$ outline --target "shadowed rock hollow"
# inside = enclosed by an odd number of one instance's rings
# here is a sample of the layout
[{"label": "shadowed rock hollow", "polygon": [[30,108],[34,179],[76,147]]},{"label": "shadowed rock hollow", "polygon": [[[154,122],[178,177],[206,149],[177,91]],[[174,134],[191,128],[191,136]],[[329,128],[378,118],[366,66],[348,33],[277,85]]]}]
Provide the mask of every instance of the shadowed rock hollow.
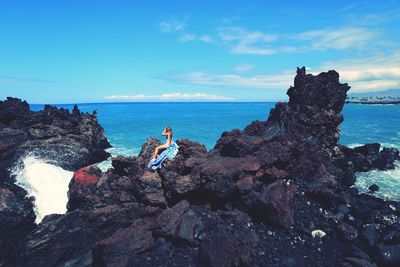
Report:
[{"label": "shadowed rock hollow", "polygon": [[339,144],[339,126],[343,119],[341,113],[349,86],[340,83],[338,73],[332,70],[315,76],[305,73],[305,67],[297,70],[294,85],[288,91],[289,103],[277,103],[266,121],[254,121],[242,130],[236,129],[224,133],[210,152],[203,145],[187,139],[178,140],[179,152],[175,158],[164,163],[163,168],[155,172],[147,170],[145,166],[155,146],[159,144],[159,140],[150,137],[137,157],[117,157],[112,159],[113,168],[103,172],[93,166],[78,169],[70,183],[68,211],[65,215],[50,215],[26,235],[18,252],[17,263],[34,266],[46,265],[91,266],[397,266],[400,261],[399,202],[386,201],[364,194],[360,195],[350,186],[355,183],[355,171],[382,170],[394,168],[394,161],[399,159],[399,152],[395,149],[380,148],[380,144],[370,144],[352,149]]}]

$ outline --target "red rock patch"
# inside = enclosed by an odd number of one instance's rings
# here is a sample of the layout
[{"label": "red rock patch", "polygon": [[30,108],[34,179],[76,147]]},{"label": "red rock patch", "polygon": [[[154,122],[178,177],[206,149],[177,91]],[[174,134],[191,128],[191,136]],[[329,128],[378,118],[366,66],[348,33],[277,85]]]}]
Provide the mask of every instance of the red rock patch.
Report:
[{"label": "red rock patch", "polygon": [[91,171],[91,167],[89,166],[80,169],[74,173],[73,179],[75,182],[79,182],[80,184],[89,185],[93,185],[97,183],[100,178],[101,177],[92,174]]}]

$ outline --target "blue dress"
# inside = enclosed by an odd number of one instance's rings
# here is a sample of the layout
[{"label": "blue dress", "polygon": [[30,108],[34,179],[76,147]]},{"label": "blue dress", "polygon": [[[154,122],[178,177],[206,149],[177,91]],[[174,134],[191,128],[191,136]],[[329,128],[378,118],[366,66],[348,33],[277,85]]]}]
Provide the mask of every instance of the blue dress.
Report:
[{"label": "blue dress", "polygon": [[171,159],[175,157],[177,155],[179,147],[176,143],[171,140],[171,142],[168,147],[168,148],[163,151],[156,159],[152,160],[149,162],[147,167],[150,169],[155,170],[158,168],[161,168],[162,162],[166,159],[168,158]]}]

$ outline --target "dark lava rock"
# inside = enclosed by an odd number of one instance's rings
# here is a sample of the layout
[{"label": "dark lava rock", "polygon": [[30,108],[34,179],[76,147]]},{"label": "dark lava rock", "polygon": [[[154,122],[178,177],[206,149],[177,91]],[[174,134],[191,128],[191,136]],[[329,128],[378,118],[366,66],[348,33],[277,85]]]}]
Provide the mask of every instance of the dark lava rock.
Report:
[{"label": "dark lava rock", "polygon": [[183,158],[196,157],[203,157],[207,152],[207,150],[205,146],[199,143],[192,141],[188,139],[181,139],[176,142],[178,145],[180,149],[179,148],[179,153]]},{"label": "dark lava rock", "polygon": [[99,124],[95,114],[80,113],[76,106],[72,114],[66,109],[58,109],[47,104],[42,111],[34,112],[30,111],[27,103],[18,99],[12,98],[8,98],[4,101],[0,101],[0,132],[1,140],[6,142],[9,156],[8,160],[17,161],[22,157],[27,154],[35,156],[69,170],[76,170],[81,167],[89,165],[106,159],[109,155],[104,149],[111,147],[102,128]]},{"label": "dark lava rock", "polygon": [[89,166],[80,169],[74,173],[69,185],[68,198],[69,198],[68,205],[68,210],[71,211],[78,208],[83,208],[85,204],[90,203],[96,190],[96,183],[100,180],[101,174],[101,170],[98,168],[93,166]]},{"label": "dark lava rock", "polygon": [[342,150],[348,161],[351,162],[354,167],[354,171],[358,171],[363,172],[373,169],[385,170],[390,169],[394,169],[395,165],[394,164],[395,161],[400,159],[399,152],[397,149],[391,148],[384,148],[380,151],[380,144],[375,143],[373,144],[367,144],[362,146],[356,147],[354,149],[343,147]]},{"label": "dark lava rock", "polygon": [[153,137],[149,137],[146,142],[146,143],[143,144],[140,152],[138,156],[138,160],[141,167],[141,168],[145,168],[152,157],[154,153],[155,148],[160,145],[162,144],[161,141]]},{"label": "dark lava rock", "polygon": [[389,246],[383,245],[379,245],[377,248],[377,254],[378,264],[381,266],[399,266],[400,262],[400,244],[396,245],[393,245]]},{"label": "dark lava rock", "polygon": [[158,222],[161,228],[157,231],[159,236],[168,237],[166,238],[171,238],[174,236],[180,220],[185,213],[189,210],[190,205],[188,201],[184,200],[182,200],[173,207],[172,208],[168,208],[161,212],[158,217]]},{"label": "dark lava rock", "polygon": [[155,206],[165,207],[167,203],[164,196],[164,192],[162,186],[162,181],[159,174],[151,171],[145,170],[142,176],[132,179],[132,181],[134,184],[134,194],[138,201],[148,205]]},{"label": "dark lava rock", "polygon": [[93,249],[93,266],[128,266],[128,263],[138,254],[151,249],[154,247],[154,241],[151,230],[152,222],[140,219],[133,222],[131,226],[117,230],[113,235],[97,243],[96,244]]},{"label": "dark lava rock", "polygon": [[137,157],[131,157],[127,158],[119,156],[120,157],[114,157],[110,160],[112,160],[112,165],[114,169],[116,174],[120,176],[133,176],[135,177],[141,175],[143,172],[142,168],[140,167],[140,163]]},{"label": "dark lava rock", "polygon": [[[136,157],[125,158],[123,157],[116,157],[112,159],[112,165],[116,174],[120,177],[124,177],[125,181],[121,185],[132,189],[132,193],[139,202],[145,203],[148,205],[166,207],[166,202],[162,185],[162,181],[159,174],[156,172],[150,171],[141,167],[141,159]],[[150,142],[155,141],[152,138]],[[144,145],[145,150],[148,147]],[[125,188],[120,188],[123,190]]]},{"label": "dark lava rock", "polygon": [[335,192],[335,189],[328,185],[329,186],[319,183],[311,183],[307,185],[306,186],[306,194],[320,203],[329,207],[336,207],[337,205],[345,203],[347,201],[341,195]]},{"label": "dark lava rock", "polygon": [[202,221],[193,211],[189,210],[180,220],[180,221],[175,233],[175,237],[176,239],[185,241],[191,243],[195,243],[196,239],[200,239],[201,231],[204,227]]},{"label": "dark lava rock", "polygon": [[30,111],[27,103],[18,99],[12,98],[8,98],[4,101],[0,101],[0,175],[5,181],[11,179],[9,170],[25,156],[30,155],[68,170],[74,171],[82,167],[104,160],[110,155],[104,150],[110,146],[103,129],[99,124],[96,116],[84,113],[80,113],[75,106],[75,112],[71,114],[67,109],[60,109],[47,105],[42,111],[34,112]]},{"label": "dark lava rock", "polygon": [[[49,266],[328,266],[398,266],[400,202],[382,200],[367,194],[358,194],[356,188],[349,187],[355,183],[355,172],[392,168],[400,153],[395,149],[381,148],[378,143],[351,148],[338,144],[339,126],[343,119],[341,113],[349,86],[341,83],[337,72],[329,71],[316,75],[306,74],[305,67],[297,70],[294,85],[288,91],[289,103],[277,103],[266,121],[254,121],[242,130],[236,129],[223,133],[211,152],[199,143],[186,139],[176,140],[180,148],[176,158],[165,160],[161,169],[154,171],[147,170],[146,166],[160,140],[150,137],[137,157],[112,157],[112,167],[103,173],[96,167],[85,167],[104,156],[104,149],[108,144],[95,115],[82,114],[76,107],[72,112],[47,106],[40,112],[30,112],[26,102],[10,99],[0,103],[0,168],[5,176],[0,176],[0,224],[3,229],[15,229],[14,235],[1,232],[1,254],[7,253],[0,265]],[[33,149],[45,149],[51,157],[56,154],[68,155],[69,162],[60,162],[61,166],[76,171],[70,183],[67,214],[46,216],[38,226],[33,225],[34,216],[31,201],[24,198],[26,193],[12,183],[5,168],[15,157]],[[320,238],[312,238],[312,231],[323,231],[326,235]],[[12,236],[17,240],[11,248],[6,247]]]},{"label": "dark lava rock", "polygon": [[352,226],[346,223],[343,222],[338,225],[338,231],[339,235],[342,239],[346,241],[350,241],[355,239],[358,237],[358,233],[356,229]]},{"label": "dark lava rock", "polygon": [[42,111],[34,112],[30,111],[29,106],[26,101],[22,101],[18,99],[9,97],[4,101],[0,101],[0,187],[3,191],[1,203],[2,209],[0,217],[1,234],[0,249],[0,259],[10,259],[9,265],[16,261],[12,253],[6,252],[18,246],[26,232],[34,227],[33,223],[35,218],[33,211],[32,199],[25,198],[27,192],[14,185],[15,179],[9,171],[15,167],[23,167],[23,157],[32,156],[44,161],[61,167],[68,170],[74,171],[82,167],[105,160],[110,155],[104,150],[110,146],[103,129],[99,124],[95,115],[80,113],[76,105],[72,113],[65,109],[58,109],[47,104]]},{"label": "dark lava rock", "polygon": [[16,264],[17,257],[18,253],[16,249],[20,244],[21,240],[32,230],[36,216],[34,215],[32,200],[29,198],[25,198],[26,194],[25,190],[16,186],[4,187],[0,187],[0,266],[11,266]]},{"label": "dark lava rock", "polygon": [[207,238],[201,245],[197,261],[197,266],[230,266],[249,265],[251,258],[256,255],[255,250],[259,240],[256,234],[245,226],[250,222],[250,218],[246,215],[236,210],[231,212],[221,212],[213,214],[209,214],[205,223],[205,231],[207,234]]},{"label": "dark lava rock", "polygon": [[7,100],[1,102],[0,109],[0,121],[4,124],[9,126],[12,122],[18,118],[23,118],[23,117],[28,115],[30,111],[28,103],[19,99],[10,97],[7,97]]},{"label": "dark lava rock", "polygon": [[374,247],[378,241],[378,240],[380,236],[380,226],[376,224],[369,224],[364,226],[361,233],[361,237],[366,244],[370,247]]},{"label": "dark lava rock", "polygon": [[293,198],[296,192],[296,187],[293,185],[283,181],[279,180],[267,186],[261,195],[259,199],[259,204],[258,208],[255,212],[265,221],[277,226],[281,226],[287,228],[294,224],[294,212],[292,202],[293,202]]},{"label": "dark lava rock", "polygon": [[343,266],[360,267],[377,267],[377,265],[376,264],[372,262],[362,258],[350,257],[345,257],[345,262],[343,265]]},{"label": "dark lava rock", "polygon": [[371,192],[375,192],[379,190],[379,186],[375,184],[372,184],[369,188],[369,189]]},{"label": "dark lava rock", "polygon": [[67,213],[63,215],[52,215],[46,216],[42,222],[32,231],[28,235],[25,239],[24,247],[18,253],[17,266],[54,266],[58,265],[73,266],[92,266],[94,259],[92,249],[96,243],[113,235],[116,231],[130,226],[135,221],[143,217],[152,216],[153,211],[149,210],[144,206],[136,203],[125,203],[121,205],[109,205],[89,211],[80,210],[78,209]]}]

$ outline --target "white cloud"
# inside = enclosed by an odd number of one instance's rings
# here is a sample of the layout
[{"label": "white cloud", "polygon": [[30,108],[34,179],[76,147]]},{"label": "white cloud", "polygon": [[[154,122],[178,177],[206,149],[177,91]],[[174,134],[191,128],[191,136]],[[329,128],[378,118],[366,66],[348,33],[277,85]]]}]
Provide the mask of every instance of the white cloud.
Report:
[{"label": "white cloud", "polygon": [[278,35],[263,33],[259,31],[250,31],[244,28],[240,27],[224,27],[218,29],[218,34],[222,41],[237,41],[240,43],[250,43],[248,44],[259,42],[263,42],[268,43],[276,41],[278,39]]},{"label": "white cloud", "polygon": [[187,24],[181,21],[177,20],[174,19],[174,20],[165,21],[161,21],[159,27],[160,25],[160,30],[164,33],[169,33],[182,31],[186,29]]},{"label": "white cloud", "polygon": [[240,64],[236,66],[232,69],[235,71],[238,72],[246,72],[252,69],[255,66],[248,64]]},{"label": "white cloud", "polygon": [[370,29],[353,27],[344,27],[346,28],[330,29],[322,29],[303,32],[295,35],[293,37],[294,40],[308,42],[309,49],[316,50],[322,50],[333,49],[340,50],[353,48],[354,49],[363,49],[371,44],[371,42],[375,40],[379,37],[379,33],[375,31],[371,31]]},{"label": "white cloud", "polygon": [[202,35],[198,37],[198,40],[205,42],[213,42],[213,38],[212,40],[211,36],[207,35]]},{"label": "white cloud", "polygon": [[[390,89],[400,89],[400,67],[398,63],[400,60],[400,51],[386,55],[376,55],[372,57],[366,57],[340,61],[334,61],[326,62],[318,66],[307,67],[310,73],[317,74],[333,69],[339,72],[340,76],[340,81],[349,83],[352,92],[376,91]],[[235,73],[212,73],[199,71],[170,74],[161,76],[162,79],[177,83],[221,87],[247,89],[255,88],[262,89],[278,89],[283,90],[288,88],[292,85],[295,74],[295,70],[287,71],[288,70],[273,74],[246,75]],[[238,65],[236,71],[247,68],[244,66]]]},{"label": "white cloud", "polygon": [[333,61],[323,63],[320,67],[316,69],[313,73],[321,71],[321,70],[334,69],[338,71],[341,77],[341,81],[349,83],[353,92],[377,91],[389,89],[400,89],[400,50],[399,52],[389,53],[386,55],[375,55],[367,57],[350,59],[349,60]]},{"label": "white cloud", "polygon": [[245,55],[268,55],[315,51],[338,50],[363,50],[385,44],[386,41],[380,38],[382,33],[379,30],[362,27],[353,27],[348,26],[344,27],[331,29],[327,28],[318,29],[290,34],[279,34],[256,31],[249,30],[243,27],[218,27],[214,35],[198,35],[194,33],[182,33],[178,40],[182,42],[199,41],[218,44],[227,47],[232,54]]},{"label": "white cloud", "polygon": [[[271,34],[267,34],[257,31],[248,31],[247,29],[240,27],[224,27],[218,29],[216,35],[212,36],[208,34],[198,34],[185,32],[183,27],[181,31],[180,29],[180,34],[178,38],[178,42],[184,42],[199,41],[207,43],[212,43],[224,45],[229,47],[231,53],[238,54],[268,55],[278,52],[274,49],[267,46],[268,43],[274,42],[279,36]],[[170,30],[171,27],[164,27],[167,28],[162,31],[165,33],[173,33],[178,31],[176,30]]]},{"label": "white cloud", "polygon": [[208,35],[201,35],[199,36],[195,34],[188,33],[184,33],[182,34],[181,34],[178,40],[178,41],[183,42],[187,42],[196,40],[199,41],[206,42],[208,43],[213,42],[212,38]]},{"label": "white cloud", "polygon": [[161,21],[159,26],[162,33],[171,34],[176,34],[179,36],[177,41],[182,42],[199,41],[209,43],[213,42],[213,38],[209,35],[205,34],[204,35],[192,33],[187,32],[186,29],[188,25],[183,21],[182,21],[174,19],[173,20],[165,21]]},{"label": "white cloud", "polygon": [[229,17],[225,17],[220,19],[220,22],[224,25],[226,25],[231,24],[240,19],[240,17],[236,16],[233,16]]},{"label": "white cloud", "polygon": [[271,47],[270,43],[275,42],[278,38],[278,36],[273,34],[263,33],[259,31],[250,31],[244,28],[240,27],[224,27],[218,29],[219,42],[229,46],[231,53],[238,54],[266,55],[270,55],[276,53],[275,49]]},{"label": "white cloud", "polygon": [[179,41],[182,42],[187,42],[195,40],[198,37],[194,34],[191,34],[186,33],[182,34],[179,38]]},{"label": "white cloud", "polygon": [[372,46],[377,43],[376,41],[380,34],[378,31],[359,27],[345,27],[334,29],[318,29],[310,31],[301,32],[296,34],[273,34],[256,31],[250,31],[244,28],[236,27],[222,28],[218,29],[219,42],[230,47],[230,52],[234,54],[263,55],[271,55],[279,53],[290,53],[312,51],[336,50],[355,49],[360,50]]},{"label": "white cloud", "polygon": [[389,89],[398,88],[399,88],[400,84],[399,81],[392,80],[386,79],[377,79],[379,80],[361,81],[350,82],[351,90],[353,92],[360,92],[377,91],[381,91]]},{"label": "white cloud", "polygon": [[277,53],[277,50],[272,48],[257,47],[254,45],[250,45],[246,43],[240,43],[231,48],[231,52],[234,54],[238,54],[257,55],[271,55]]},{"label": "white cloud", "polygon": [[[344,19],[349,22],[353,25],[370,26],[374,26],[382,24],[388,22],[392,20],[395,20],[400,18],[400,9],[398,8],[394,8],[394,9],[379,13],[369,13],[363,14],[350,12],[344,16]],[[346,11],[350,11],[352,10],[348,10]]]},{"label": "white cloud", "polygon": [[247,76],[236,74],[227,73],[223,74],[218,74],[203,72],[188,72],[184,73],[180,73],[165,75],[160,78],[170,81],[179,83],[192,84],[206,86],[221,86],[233,88],[250,88],[273,89],[283,89],[287,88],[292,84],[293,78],[293,73],[283,73],[275,75],[251,75]]},{"label": "white cloud", "polygon": [[140,94],[136,95],[117,95],[107,96],[104,98],[108,100],[125,101],[144,101],[148,100],[153,101],[175,101],[173,100],[179,101],[186,100],[191,101],[195,100],[204,101],[219,101],[234,100],[234,98],[225,96],[212,94],[196,93],[192,94],[186,93],[165,93],[167,94],[149,95]]},{"label": "white cloud", "polygon": [[[289,34],[250,30],[243,27],[222,27],[216,28],[214,34],[200,35],[193,33],[180,32],[180,42],[201,41],[217,44],[227,49],[231,54],[248,55],[265,55],[299,53],[307,53],[327,51],[345,51],[347,55],[355,55],[360,51],[364,57],[342,60],[326,61],[311,67],[314,74],[331,69],[335,69],[339,72],[342,82],[347,82],[352,87],[351,91],[373,91],[400,88],[400,50],[398,50],[398,43],[394,40],[385,39],[385,31],[376,27],[368,27],[372,25],[377,25],[388,20],[385,16],[391,15],[391,19],[400,17],[396,12],[390,12],[386,14],[368,14],[361,18],[346,21],[347,25],[334,28],[320,28]],[[287,89],[292,83],[296,71],[286,70],[273,74],[244,75],[245,72],[251,70],[253,66],[244,63],[234,67],[232,73],[214,73],[199,71],[172,74],[161,76],[162,79],[178,83],[208,86],[220,86],[232,88]],[[383,51],[379,55],[377,51]],[[398,52],[393,52],[396,48]]]}]

